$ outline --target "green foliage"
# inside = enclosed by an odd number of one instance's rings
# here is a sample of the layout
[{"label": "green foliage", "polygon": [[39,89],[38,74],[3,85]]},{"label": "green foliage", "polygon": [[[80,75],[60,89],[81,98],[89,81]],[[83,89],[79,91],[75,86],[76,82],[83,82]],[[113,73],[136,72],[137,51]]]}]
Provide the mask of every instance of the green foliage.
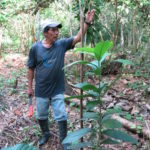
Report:
[{"label": "green foliage", "polygon": [[149,85],[147,83],[140,81],[136,81],[138,82],[129,83],[128,86],[130,88],[138,91],[138,92],[142,91],[143,95],[146,96],[148,91]]},{"label": "green foliage", "polygon": [[[90,61],[84,60],[85,61],[80,60],[72,63],[64,67],[66,68],[76,64],[81,64],[89,67],[91,69],[86,72],[92,72],[97,78],[99,82],[98,84],[93,84],[86,82],[76,84],[75,87],[76,87],[83,90],[85,94],[76,96],[72,96],[66,99],[90,97],[90,99],[87,103],[85,112],[84,112],[82,120],[89,120],[94,128],[90,130],[89,128],[84,128],[69,134],[62,143],[73,143],[74,147],[78,145],[80,143],[76,142],[82,137],[89,133],[88,144],[83,143],[82,142],[81,147],[87,146],[90,142],[89,148],[90,147],[97,149],[102,148],[102,144],[118,144],[120,141],[125,142],[129,142],[133,144],[137,144],[137,143],[136,139],[124,132],[119,130],[122,126],[118,121],[111,118],[113,114],[117,113],[126,115],[125,114],[120,108],[108,109],[105,113],[101,114],[102,102],[101,98],[109,89],[119,78],[117,77],[112,83],[108,84],[101,82],[101,69],[103,65],[103,62],[108,55],[110,55],[107,51],[111,49],[113,46],[112,42],[108,41],[103,41],[99,43],[93,48],[86,47],[82,48],[77,48],[74,52],[78,52],[91,55],[95,60]],[[117,61],[123,64],[125,65],[123,66],[129,65],[133,65],[132,61],[120,59],[119,60],[115,60]],[[102,135],[106,135],[109,137],[105,139],[102,139]],[[98,110],[98,112],[93,112],[96,107]]]},{"label": "green foliage", "polygon": [[103,134],[111,137],[115,139],[121,140],[125,142],[129,142],[133,144],[137,144],[137,140],[126,133],[122,131],[111,129],[107,130],[105,130],[104,129]]},{"label": "green foliage", "polygon": [[75,142],[75,141],[79,140],[79,139],[87,134],[93,130],[89,128],[83,128],[85,129],[81,129],[69,134],[68,135],[65,139],[64,138],[63,144]]},{"label": "green foliage", "polygon": [[78,149],[82,148],[91,147],[92,146],[90,142],[85,142],[79,143],[79,142],[75,144],[73,144],[70,146],[68,147],[71,149]]},{"label": "green foliage", "polygon": [[30,144],[26,144],[23,143],[19,144],[18,144],[12,147],[4,148],[1,149],[3,150],[36,150],[38,149],[32,146],[34,145]]}]

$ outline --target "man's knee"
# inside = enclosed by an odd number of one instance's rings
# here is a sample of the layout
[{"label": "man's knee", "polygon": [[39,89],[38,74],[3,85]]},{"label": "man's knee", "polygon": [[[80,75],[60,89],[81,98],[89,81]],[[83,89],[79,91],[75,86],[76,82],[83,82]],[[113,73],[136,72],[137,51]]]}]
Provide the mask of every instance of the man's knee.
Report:
[{"label": "man's knee", "polygon": [[36,100],[37,109],[36,114],[36,118],[40,120],[43,120],[48,118],[49,110],[49,99],[47,98],[43,98],[37,97]]},{"label": "man's knee", "polygon": [[53,97],[51,103],[52,101],[53,115],[54,119],[57,121],[67,120],[67,114],[65,110],[64,95],[63,94],[59,94]]}]

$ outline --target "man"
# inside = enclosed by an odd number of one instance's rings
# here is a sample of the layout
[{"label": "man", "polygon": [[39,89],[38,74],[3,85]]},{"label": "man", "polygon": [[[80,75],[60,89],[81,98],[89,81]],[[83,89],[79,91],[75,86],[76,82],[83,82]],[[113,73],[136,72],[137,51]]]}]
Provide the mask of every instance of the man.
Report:
[{"label": "man", "polygon": [[[64,79],[64,73],[63,69],[64,63],[65,52],[75,46],[75,44],[81,41],[81,29],[75,37],[68,38],[57,40],[59,34],[59,30],[62,26],[61,24],[54,21],[49,20],[44,23],[42,27],[43,34],[45,38],[43,40],[36,43],[31,47],[27,64],[28,68],[28,96],[34,95],[34,92],[32,86],[33,81],[35,72],[35,92],[37,112],[36,114],[40,127],[42,131],[42,137],[39,142],[40,146],[44,144],[49,140],[50,134],[48,124],[49,104],[51,104],[53,111],[53,117],[58,123],[60,139],[61,143],[67,134],[67,115],[65,110],[64,97],[65,86]],[[85,34],[89,26],[93,20],[95,12],[95,10],[91,10],[86,14],[83,32]],[[67,146],[63,144],[64,150],[67,150]]]}]

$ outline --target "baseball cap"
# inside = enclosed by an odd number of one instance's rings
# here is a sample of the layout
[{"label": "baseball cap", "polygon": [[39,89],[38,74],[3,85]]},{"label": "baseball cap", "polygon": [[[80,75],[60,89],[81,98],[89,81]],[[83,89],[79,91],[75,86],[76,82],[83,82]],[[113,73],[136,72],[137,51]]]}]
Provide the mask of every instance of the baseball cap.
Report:
[{"label": "baseball cap", "polygon": [[50,19],[46,19],[48,20],[43,21],[42,26],[42,31],[45,32],[47,30],[45,29],[49,27],[53,28],[58,27],[58,28],[62,28],[62,24]]}]

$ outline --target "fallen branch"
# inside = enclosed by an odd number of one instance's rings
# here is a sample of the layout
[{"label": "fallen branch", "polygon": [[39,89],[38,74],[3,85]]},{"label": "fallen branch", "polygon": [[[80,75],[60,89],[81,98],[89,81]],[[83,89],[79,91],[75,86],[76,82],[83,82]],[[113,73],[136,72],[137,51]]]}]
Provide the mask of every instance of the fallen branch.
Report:
[{"label": "fallen branch", "polygon": [[115,115],[113,115],[112,118],[116,120],[122,124],[124,128],[125,128],[130,131],[140,135],[141,136],[142,136],[147,139],[149,139],[150,137],[150,130],[148,130],[148,129],[144,127],[142,128],[140,133],[136,131],[138,131],[137,128],[138,130],[138,125],[135,124],[119,116]]}]

